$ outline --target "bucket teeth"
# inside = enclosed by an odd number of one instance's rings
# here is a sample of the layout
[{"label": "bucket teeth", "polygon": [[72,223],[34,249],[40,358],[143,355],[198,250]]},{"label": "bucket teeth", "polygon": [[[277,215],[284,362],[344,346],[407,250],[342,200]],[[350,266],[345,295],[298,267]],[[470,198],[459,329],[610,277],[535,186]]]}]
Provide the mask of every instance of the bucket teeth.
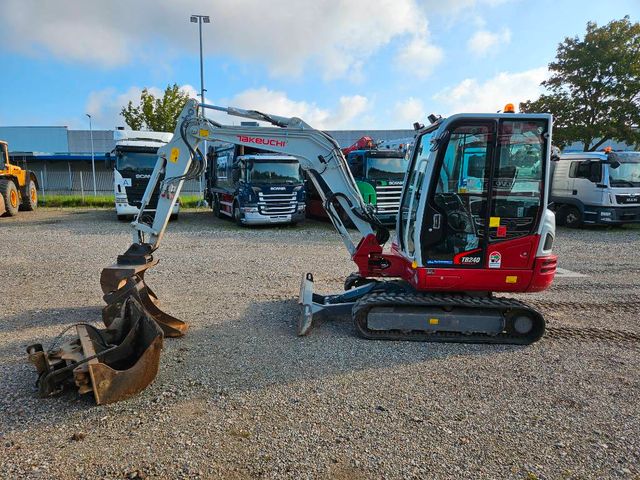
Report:
[{"label": "bucket teeth", "polygon": [[107,404],[126,399],[137,394],[146,388],[155,378],[158,372],[160,355],[163,342],[163,335],[161,329],[146,313],[144,308],[135,298],[129,297],[124,301],[109,327],[105,329],[98,329],[88,324],[76,324],[76,338],[52,350],[47,351],[39,344],[32,345],[27,348],[29,359],[35,366],[39,374],[38,385],[40,396],[45,397],[58,393],[66,386],[75,384],[80,394],[93,392],[97,404]]},{"label": "bucket teeth", "polygon": [[101,286],[104,293],[104,299],[107,305],[103,309],[102,314],[103,322],[108,326],[112,323],[113,319],[117,314],[123,302],[130,297],[134,297],[144,308],[148,316],[158,323],[163,332],[165,337],[182,337],[189,327],[186,323],[166,313],[159,308],[157,296],[146,284],[144,280],[144,274],[146,270],[158,262],[154,261],[145,265],[121,265],[117,264],[102,270],[101,277]]}]

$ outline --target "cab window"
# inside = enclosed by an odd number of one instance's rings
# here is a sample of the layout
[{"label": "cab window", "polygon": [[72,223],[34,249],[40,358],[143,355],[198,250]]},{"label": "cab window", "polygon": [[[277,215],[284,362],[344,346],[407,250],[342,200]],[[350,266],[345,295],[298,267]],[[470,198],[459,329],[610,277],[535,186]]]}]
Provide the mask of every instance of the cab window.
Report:
[{"label": "cab window", "polygon": [[490,241],[498,241],[520,237],[530,234],[536,225],[537,218],[540,214],[543,191],[544,161],[546,150],[546,124],[545,120],[535,121],[501,121],[498,139],[498,161],[494,164],[493,179],[491,221],[489,232]]},{"label": "cab window", "polygon": [[584,161],[575,161],[571,163],[569,175],[570,178],[583,178],[591,181],[597,183],[602,181],[602,170],[600,162]]}]

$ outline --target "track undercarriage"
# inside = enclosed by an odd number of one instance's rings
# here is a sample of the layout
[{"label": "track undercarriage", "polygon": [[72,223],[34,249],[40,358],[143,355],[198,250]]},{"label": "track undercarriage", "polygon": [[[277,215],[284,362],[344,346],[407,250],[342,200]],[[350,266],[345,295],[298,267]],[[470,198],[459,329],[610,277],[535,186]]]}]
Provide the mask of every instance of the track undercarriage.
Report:
[{"label": "track undercarriage", "polygon": [[380,281],[351,275],[345,283],[345,292],[337,295],[320,295],[313,292],[313,276],[307,273],[302,281],[300,295],[301,314],[298,329],[298,335],[306,335],[312,328],[314,317],[351,314],[356,330],[360,336],[368,339],[437,342],[484,343],[529,345],[540,339],[545,331],[545,320],[540,312],[515,299],[493,297],[490,292],[450,293],[418,292],[404,281]]}]

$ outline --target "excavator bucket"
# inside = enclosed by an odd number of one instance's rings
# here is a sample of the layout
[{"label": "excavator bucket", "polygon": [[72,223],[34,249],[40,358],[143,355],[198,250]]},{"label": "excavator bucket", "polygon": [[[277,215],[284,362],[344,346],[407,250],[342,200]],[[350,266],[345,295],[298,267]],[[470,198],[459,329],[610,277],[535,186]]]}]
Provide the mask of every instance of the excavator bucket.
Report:
[{"label": "excavator bucket", "polygon": [[147,285],[144,280],[144,273],[151,267],[157,264],[157,259],[145,264],[135,264],[129,265],[117,264],[104,268],[101,273],[101,287],[104,294],[104,299],[107,304],[102,311],[103,321],[108,328],[118,315],[124,302],[129,298],[134,297],[143,307],[147,315],[155,321],[161,328],[165,337],[182,337],[189,327],[186,323],[166,313],[159,308],[157,296]]},{"label": "excavator bucket", "polygon": [[81,394],[93,392],[96,403],[100,405],[116,402],[133,396],[145,389],[154,379],[158,373],[160,354],[163,344],[162,330],[146,313],[141,304],[134,298],[127,298],[121,305],[119,313],[107,329],[98,329],[89,324],[75,324],[76,338],[56,348],[45,351],[41,344],[35,344],[28,347],[29,360],[35,365],[39,375],[38,383],[40,397],[47,397],[60,392],[67,386],[75,385]]}]

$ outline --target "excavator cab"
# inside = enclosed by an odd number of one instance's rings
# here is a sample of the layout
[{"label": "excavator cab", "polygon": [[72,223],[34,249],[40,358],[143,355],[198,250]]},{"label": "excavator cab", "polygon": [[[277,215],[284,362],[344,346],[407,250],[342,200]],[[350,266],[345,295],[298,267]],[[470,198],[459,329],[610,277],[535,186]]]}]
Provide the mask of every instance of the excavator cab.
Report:
[{"label": "excavator cab", "polygon": [[[408,260],[426,268],[502,271],[531,269],[540,243],[541,228],[546,214],[546,182],[549,145],[550,118],[525,116],[504,115],[499,118],[476,118],[465,116],[458,120],[451,118],[445,130],[428,130],[418,137],[406,181],[397,228],[400,251]],[[481,285],[466,281],[460,289],[503,291],[530,280],[528,275],[517,275],[517,280],[506,285],[502,278],[498,284],[487,285],[483,280]],[[472,276],[460,272],[461,280]],[[545,239],[549,251],[552,239]],[[522,161],[522,152],[526,152],[526,162]],[[531,165],[543,165],[536,169]]]}]

